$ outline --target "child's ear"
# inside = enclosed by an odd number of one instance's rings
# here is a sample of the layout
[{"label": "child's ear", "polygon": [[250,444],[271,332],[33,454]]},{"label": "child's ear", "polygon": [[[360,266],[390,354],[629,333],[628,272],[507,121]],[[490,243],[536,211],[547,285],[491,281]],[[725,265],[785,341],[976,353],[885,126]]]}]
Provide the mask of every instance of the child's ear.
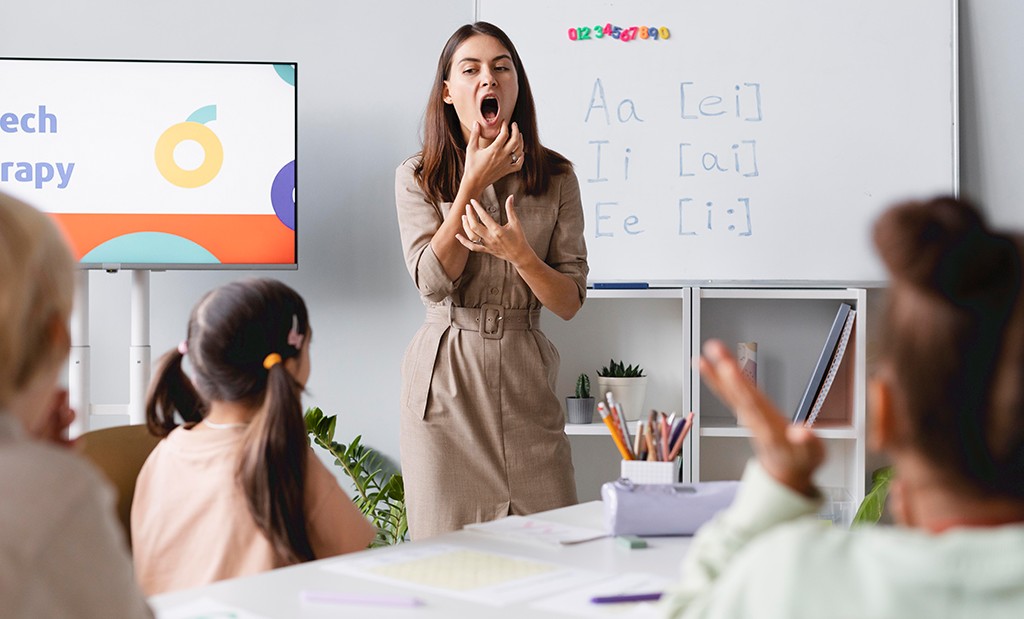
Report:
[{"label": "child's ear", "polygon": [[285,369],[290,375],[301,387],[305,388],[307,382],[310,374],[308,364],[304,368],[303,353],[282,361]]},{"label": "child's ear", "polygon": [[46,341],[39,344],[46,347],[44,354],[48,362],[52,361],[62,365],[70,350],[71,343],[69,326],[67,320],[62,318],[59,314],[54,313],[49,320],[46,327]]},{"label": "child's ear", "polygon": [[299,356],[295,356],[284,360],[283,363],[286,370],[293,378],[297,376],[299,369]]},{"label": "child's ear", "polygon": [[52,317],[50,322],[49,329],[50,341],[58,348],[70,348],[70,333],[67,319],[62,319],[56,312]]}]

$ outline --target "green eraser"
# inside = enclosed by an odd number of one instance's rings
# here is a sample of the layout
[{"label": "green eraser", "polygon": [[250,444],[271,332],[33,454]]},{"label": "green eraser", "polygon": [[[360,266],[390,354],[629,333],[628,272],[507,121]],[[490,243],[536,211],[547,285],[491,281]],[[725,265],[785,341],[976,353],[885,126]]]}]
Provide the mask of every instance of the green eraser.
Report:
[{"label": "green eraser", "polygon": [[647,542],[642,538],[635,536],[616,536],[616,542],[621,546],[630,549],[641,549],[647,547]]}]

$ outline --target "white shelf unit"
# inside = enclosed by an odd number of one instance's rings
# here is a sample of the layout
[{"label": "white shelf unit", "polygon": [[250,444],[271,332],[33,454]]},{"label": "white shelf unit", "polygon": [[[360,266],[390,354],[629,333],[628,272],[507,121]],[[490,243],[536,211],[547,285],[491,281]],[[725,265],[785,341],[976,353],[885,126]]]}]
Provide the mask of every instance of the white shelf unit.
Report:
[{"label": "white shelf unit", "polygon": [[[589,289],[586,303],[577,316],[567,323],[554,319],[543,322],[545,331],[556,343],[562,355],[558,393],[569,394],[573,392],[576,377],[581,372],[588,372],[592,382],[592,393],[596,398],[596,372],[612,358],[632,364],[641,364],[649,378],[646,395],[646,407],[682,413],[689,410],[689,382],[681,378],[691,373],[689,347],[692,300],[692,288],[677,285],[673,287],[638,289]],[[577,478],[580,483],[581,497],[599,498],[599,485],[618,476],[618,454],[605,426],[596,416],[593,424],[566,424],[566,433],[574,438],[574,457],[577,461]],[[690,479],[688,458],[684,458],[682,479]],[[580,449],[593,453],[575,454]]]},{"label": "white shelf unit", "polygon": [[[734,346],[738,341],[758,341],[758,383],[786,415],[791,415],[800,399],[840,302],[849,302],[857,312],[854,332],[834,383],[814,429],[827,447],[827,460],[817,476],[818,484],[846,488],[856,506],[863,498],[865,485],[866,349],[867,302],[865,288],[729,288],[697,286],[630,290],[588,290],[588,304],[597,305],[606,314],[615,313],[615,325],[585,323],[571,328],[574,352],[563,351],[563,356],[575,359],[571,368],[564,359],[561,374],[562,390],[568,392],[582,359],[603,359],[598,350],[621,350],[621,356],[631,358],[656,345],[664,350],[679,350],[678,356],[662,356],[658,361],[672,365],[672,377],[654,367],[647,367],[657,388],[648,390],[646,407],[698,412],[684,448],[682,479],[693,481],[737,479],[751,454],[749,429],[737,425],[734,417],[701,382],[698,368],[693,363],[704,340],[714,337]],[[598,421],[591,424],[567,424],[568,435],[601,437],[603,451],[615,458],[606,427]],[[633,318],[640,306],[652,303],[671,303],[673,310],[645,316],[639,325]],[[636,331],[671,333],[637,343]],[[591,439],[583,439],[588,450]],[[678,318],[680,325],[668,324]],[[600,335],[590,332],[600,327]]]},{"label": "white shelf unit", "polygon": [[[814,428],[815,433],[824,440],[827,451],[826,461],[819,471],[816,480],[820,485],[846,488],[856,506],[864,496],[866,469],[865,429],[866,411],[866,337],[867,311],[866,290],[858,288],[834,289],[694,288],[692,294],[692,329],[689,353],[692,358],[699,354],[702,341],[713,337],[732,345],[745,341],[758,341],[757,361],[758,383],[784,415],[792,415],[800,400],[840,303],[847,302],[857,311],[854,331],[834,382]],[[702,383],[697,368],[690,375],[689,391],[693,408],[697,412],[690,452],[693,481],[736,479],[751,454],[749,430],[737,424],[732,414]]]}]

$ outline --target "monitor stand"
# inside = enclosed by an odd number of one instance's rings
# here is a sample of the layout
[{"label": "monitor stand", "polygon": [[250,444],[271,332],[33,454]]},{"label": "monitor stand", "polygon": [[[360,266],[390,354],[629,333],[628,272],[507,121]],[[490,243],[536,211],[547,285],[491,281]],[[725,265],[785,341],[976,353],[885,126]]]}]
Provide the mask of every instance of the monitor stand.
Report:
[{"label": "monitor stand", "polygon": [[150,320],[150,270],[133,270],[131,293],[131,335],[129,353],[129,399],[128,404],[94,405],[91,400],[91,371],[89,329],[89,270],[82,270],[77,272],[74,305],[70,323],[71,345],[68,363],[68,387],[70,407],[78,414],[69,429],[69,438],[74,438],[89,430],[92,415],[127,415],[130,424],[145,424],[145,399],[151,372]]}]

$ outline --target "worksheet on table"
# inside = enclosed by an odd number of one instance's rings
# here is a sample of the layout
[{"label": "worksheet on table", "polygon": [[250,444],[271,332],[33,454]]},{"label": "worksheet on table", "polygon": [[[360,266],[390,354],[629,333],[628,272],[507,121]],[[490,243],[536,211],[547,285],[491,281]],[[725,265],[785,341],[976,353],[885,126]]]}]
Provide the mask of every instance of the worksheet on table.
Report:
[{"label": "worksheet on table", "polygon": [[570,568],[547,562],[515,556],[448,545],[432,545],[425,547],[410,545],[406,548],[396,547],[390,552],[373,553],[350,559],[342,558],[324,565],[323,569],[338,573],[387,582],[391,584],[491,605],[504,605],[527,599],[534,599],[586,584],[604,576],[595,572]]}]

